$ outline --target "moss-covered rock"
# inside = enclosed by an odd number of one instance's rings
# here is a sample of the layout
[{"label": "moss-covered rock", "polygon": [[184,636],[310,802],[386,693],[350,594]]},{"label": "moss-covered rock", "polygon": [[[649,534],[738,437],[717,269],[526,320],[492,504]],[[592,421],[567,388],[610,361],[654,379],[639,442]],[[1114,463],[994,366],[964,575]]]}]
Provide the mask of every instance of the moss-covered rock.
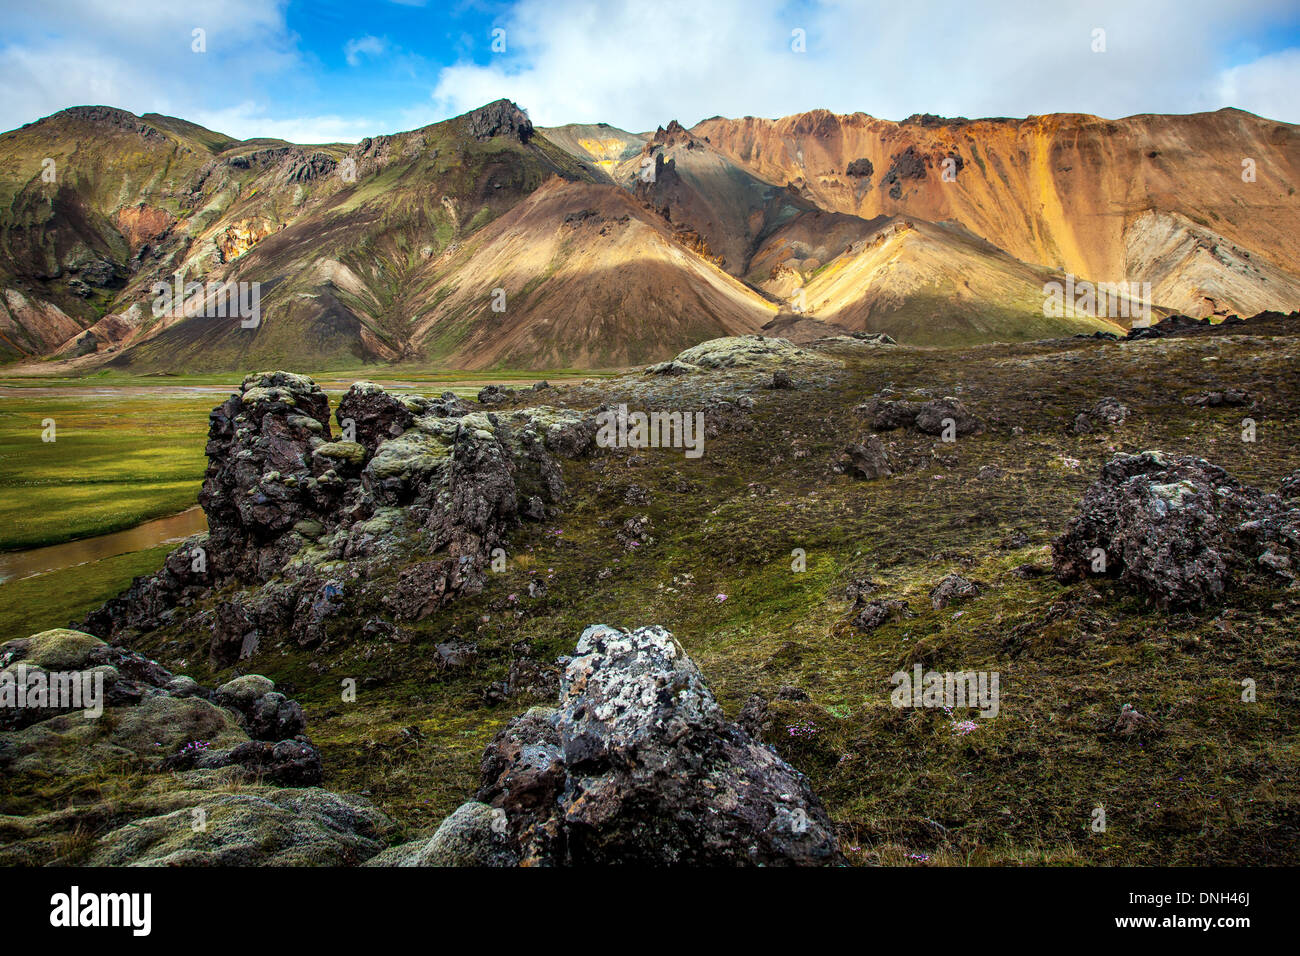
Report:
[{"label": "moss-covered rock", "polygon": [[95,648],[104,646],[104,642],[97,637],[80,631],[60,628],[44,631],[31,636],[7,642],[0,646],[0,665],[20,660],[50,671],[64,671],[79,670],[86,666],[88,657]]},{"label": "moss-covered rock", "polygon": [[361,444],[351,441],[337,441],[319,445],[313,451],[314,457],[327,460],[331,462],[339,462],[359,468],[365,462],[366,450]]},{"label": "moss-covered rock", "polygon": [[825,355],[798,347],[788,340],[757,335],[742,335],[709,340],[679,353],[673,363],[680,365],[694,366],[704,369],[728,369],[742,367],[798,364],[803,365],[834,365],[835,360]]},{"label": "moss-covered rock", "polygon": [[425,867],[506,867],[518,865],[519,860],[506,833],[505,812],[482,803],[472,801],[464,804],[444,820],[431,838],[412,841],[390,848],[368,861],[368,866]]},{"label": "moss-covered rock", "polygon": [[187,865],[278,866],[302,865],[319,866],[356,865],[379,853],[395,828],[387,816],[363,799],[338,795],[318,788],[299,789],[267,789],[225,794],[193,792],[191,805],[161,815],[134,820],[96,840],[85,861],[91,866],[183,866]]}]

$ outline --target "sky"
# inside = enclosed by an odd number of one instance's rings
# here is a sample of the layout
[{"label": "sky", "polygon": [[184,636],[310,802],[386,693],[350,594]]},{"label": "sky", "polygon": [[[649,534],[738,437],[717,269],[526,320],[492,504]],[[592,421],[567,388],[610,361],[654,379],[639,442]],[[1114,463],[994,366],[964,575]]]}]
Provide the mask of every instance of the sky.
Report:
[{"label": "sky", "polygon": [[1188,113],[1233,106],[1286,122],[1300,123],[1300,4],[1293,0],[1106,0],[1062,4],[1032,0],[866,2],[862,0],[445,0],[322,0],[0,0],[0,130],[8,130],[74,105],[100,104],[177,116],[239,138],[274,137],[305,143],[343,142],[425,126],[503,97],[515,100],[539,126],[602,121],[631,131],[647,131],[676,119],[688,126],[710,116],[781,116],[816,108],[898,120],[915,113],[973,117],[1085,112],[1113,118],[1149,112]]}]

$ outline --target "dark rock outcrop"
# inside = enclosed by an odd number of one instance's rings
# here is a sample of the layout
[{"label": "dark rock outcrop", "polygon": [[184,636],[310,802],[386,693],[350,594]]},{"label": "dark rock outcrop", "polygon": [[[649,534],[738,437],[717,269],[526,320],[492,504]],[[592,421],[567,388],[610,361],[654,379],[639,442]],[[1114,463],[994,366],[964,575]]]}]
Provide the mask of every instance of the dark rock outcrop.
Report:
[{"label": "dark rock outcrop", "polygon": [[[189,539],[155,575],[137,579],[128,591],[87,616],[84,629],[107,636],[174,625],[211,633],[210,656],[222,666],[253,654],[268,635],[311,647],[351,637],[361,626],[348,623],[386,613],[400,620],[420,620],[458,595],[481,589],[492,552],[523,517],[539,520],[558,511],[565,485],[557,458],[585,454],[594,444],[595,422],[573,412],[539,407],[486,413],[448,393],[437,399],[390,394],[372,383],[356,383],[341,399],[337,414],[343,440],[332,438],[327,397],[309,378],[282,372],[248,375],[237,393],[211,413],[208,464],[200,501],[208,517],[208,533]],[[347,572],[325,571],[340,562],[347,562]]]},{"label": "dark rock outcrop", "polygon": [[1252,397],[1246,390],[1230,387],[1219,390],[1214,390],[1187,396],[1182,399],[1184,404],[1194,407],[1240,407],[1252,404]]},{"label": "dark rock outcrop", "polygon": [[984,428],[983,423],[956,398],[948,397],[921,402],[903,401],[884,401],[878,397],[858,408],[872,418],[872,428],[877,431],[886,431],[901,428],[912,428],[929,435],[943,435],[951,423],[952,433],[958,436],[980,434]]},{"label": "dark rock outcrop", "polygon": [[860,442],[849,446],[841,458],[840,467],[846,473],[861,479],[871,479],[890,476],[892,472],[889,456],[882,441],[876,435],[868,435]]},{"label": "dark rock outcrop", "polygon": [[955,601],[971,599],[979,594],[979,588],[975,583],[960,575],[954,574],[948,574],[931,590],[930,597],[932,607],[937,610],[944,608]]},{"label": "dark rock outcrop", "polygon": [[379,386],[369,382],[359,382],[353,384],[340,401],[335,414],[346,439],[350,430],[353,436],[349,440],[363,446],[368,456],[372,456],[382,442],[399,436],[413,424],[416,412],[425,410],[419,405],[389,394]]},{"label": "dark rock outcrop", "polygon": [[1071,425],[1071,431],[1075,434],[1088,434],[1100,428],[1117,428],[1125,423],[1130,410],[1116,398],[1107,396],[1101,399],[1090,409],[1077,415]]},{"label": "dark rock outcrop", "polygon": [[855,628],[865,631],[873,630],[887,623],[914,616],[906,601],[889,599],[874,599],[860,602],[853,608],[852,624]]},{"label": "dark rock outcrop", "polygon": [[470,134],[480,141],[485,141],[495,136],[507,136],[516,139],[521,143],[527,143],[535,130],[531,121],[521,109],[508,99],[500,99],[466,114],[464,118],[468,125]]},{"label": "dark rock outcrop", "polygon": [[[841,861],[830,821],[803,777],[738,725],[726,720],[696,667],[666,630],[649,626],[630,633],[595,625],[584,632],[563,674],[560,706],[555,710],[533,708],[498,734],[484,753],[476,802],[461,808],[453,857],[487,863],[537,865],[632,864],[655,865],[824,865]],[[393,863],[419,855],[426,863],[450,863],[451,856],[428,852],[433,843],[388,851]]]},{"label": "dark rock outcrop", "polygon": [[1195,457],[1172,458],[1150,450],[1139,455],[1119,454],[1104,466],[1098,479],[1086,491],[1078,513],[1052,545],[1054,570],[1059,579],[1069,583],[1092,575],[1116,578],[1163,607],[1198,607],[1222,598],[1232,583],[1284,584],[1295,580],[1293,569],[1300,558],[1300,508],[1286,493],[1294,486],[1295,474],[1286,479],[1278,495],[1268,495],[1241,483],[1219,467]]},{"label": "dark rock outcrop", "polygon": [[869,158],[863,157],[851,161],[846,168],[846,175],[857,178],[867,177],[868,178],[872,176],[874,172],[873,164]]}]

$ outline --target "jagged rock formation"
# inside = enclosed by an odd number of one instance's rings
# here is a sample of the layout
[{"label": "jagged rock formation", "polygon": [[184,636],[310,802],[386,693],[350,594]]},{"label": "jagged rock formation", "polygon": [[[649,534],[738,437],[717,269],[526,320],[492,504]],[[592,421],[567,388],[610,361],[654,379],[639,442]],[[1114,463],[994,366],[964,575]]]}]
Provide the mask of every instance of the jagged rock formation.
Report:
[{"label": "jagged rock formation", "polygon": [[506,99],[500,99],[477,109],[465,115],[464,119],[474,137],[483,142],[495,136],[510,136],[525,144],[533,134],[533,125],[527,116],[516,104]]},{"label": "jagged rock formation", "polygon": [[[349,628],[334,622],[366,613],[417,621],[457,595],[480,589],[492,549],[502,545],[510,528],[525,515],[538,519],[559,508],[565,485],[555,456],[583,455],[594,443],[595,423],[573,412],[531,407],[498,414],[477,410],[449,393],[438,399],[391,395],[371,383],[356,383],[342,398],[335,416],[346,437],[334,440],[326,395],[308,378],[283,372],[248,375],[239,392],[212,412],[207,452],[209,463],[200,498],[210,528],[173,551],[160,571],[88,616],[85,627],[104,636],[190,621],[195,630],[212,633],[209,652],[214,663],[227,664],[254,653],[263,635],[290,635],[303,647],[349,636]],[[234,584],[234,592],[212,606],[198,611],[195,602]]]},{"label": "jagged rock formation", "polygon": [[533,708],[499,733],[484,753],[477,797],[448,818],[432,839],[395,848],[374,862],[395,865],[446,865],[469,862],[481,865],[575,865],[624,863],[650,865],[826,865],[840,861],[831,823],[802,776],[739,726],[726,720],[699,672],[668,631],[650,626],[627,632],[600,625],[586,628],[564,672],[558,709]]},{"label": "jagged rock formation", "polygon": [[1120,454],[1110,460],[1084,495],[1079,512],[1052,545],[1054,570],[1059,580],[1069,583],[1092,575],[1116,578],[1162,607],[1199,607],[1223,598],[1230,586],[1254,582],[1275,585],[1296,581],[1294,569],[1300,556],[1300,500],[1296,499],[1297,473],[1289,477],[1274,496],[1240,483],[1221,468],[1197,457],[1170,458],[1155,450],[1136,455]]}]

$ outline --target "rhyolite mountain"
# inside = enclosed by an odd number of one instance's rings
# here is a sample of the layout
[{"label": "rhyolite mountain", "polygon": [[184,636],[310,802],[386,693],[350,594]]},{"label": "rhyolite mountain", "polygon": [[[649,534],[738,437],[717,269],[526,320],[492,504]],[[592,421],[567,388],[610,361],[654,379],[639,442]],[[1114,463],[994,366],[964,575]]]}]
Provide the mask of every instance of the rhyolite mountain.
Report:
[{"label": "rhyolite mountain", "polygon": [[[1111,120],[1072,114],[976,121],[920,116],[897,122],[817,111],[777,120],[711,118],[688,130],[674,121],[652,133],[629,133],[600,123],[537,129],[517,106],[503,99],[440,124],[356,143],[307,146],[267,139],[240,141],[175,118],[98,106],[72,108],[0,136],[0,360],[70,370],[108,365],[137,372],[246,370],[255,367],[337,368],[379,362],[466,368],[612,367],[661,360],[707,338],[759,331],[798,312],[833,331],[880,331],[908,344],[957,345],[1125,330],[1129,317],[1043,314],[1046,281],[1150,282],[1154,314],[1241,315],[1300,307],[1300,128],[1238,111]],[[155,313],[153,285],[184,281],[259,283],[261,320],[255,329],[208,309]]]}]

